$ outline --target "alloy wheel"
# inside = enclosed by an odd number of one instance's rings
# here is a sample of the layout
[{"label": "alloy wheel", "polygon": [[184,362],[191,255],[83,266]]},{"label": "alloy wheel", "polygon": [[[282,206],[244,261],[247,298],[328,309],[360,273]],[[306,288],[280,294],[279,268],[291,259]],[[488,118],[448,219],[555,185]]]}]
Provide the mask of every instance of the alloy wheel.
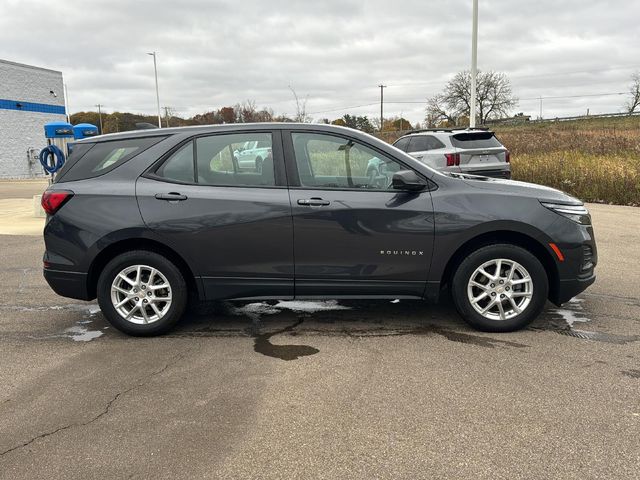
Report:
[{"label": "alloy wheel", "polygon": [[488,261],[479,266],[471,275],[467,287],[468,299],[472,307],[485,318],[492,320],[508,320],[522,313],[529,305],[533,296],[533,281],[528,271],[520,264],[512,260],[500,258]]},{"label": "alloy wheel", "polygon": [[136,324],[147,324],[155,322],[163,318],[170,308],[172,301],[172,295],[171,286],[165,275],[156,268],[145,265],[133,265],[125,268],[116,275],[111,286],[111,301],[114,308],[119,315],[129,322]]}]

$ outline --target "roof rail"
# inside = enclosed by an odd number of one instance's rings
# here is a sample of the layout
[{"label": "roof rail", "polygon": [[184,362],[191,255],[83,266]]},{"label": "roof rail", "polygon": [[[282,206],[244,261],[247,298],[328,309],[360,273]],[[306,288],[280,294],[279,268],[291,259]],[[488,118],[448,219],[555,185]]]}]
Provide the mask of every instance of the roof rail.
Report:
[{"label": "roof rail", "polygon": [[471,128],[467,127],[468,128],[459,127],[457,128],[430,128],[413,130],[406,133],[405,135],[418,133],[429,132],[453,132],[455,131],[460,132],[474,130],[488,131],[491,130],[487,127],[475,127]]}]

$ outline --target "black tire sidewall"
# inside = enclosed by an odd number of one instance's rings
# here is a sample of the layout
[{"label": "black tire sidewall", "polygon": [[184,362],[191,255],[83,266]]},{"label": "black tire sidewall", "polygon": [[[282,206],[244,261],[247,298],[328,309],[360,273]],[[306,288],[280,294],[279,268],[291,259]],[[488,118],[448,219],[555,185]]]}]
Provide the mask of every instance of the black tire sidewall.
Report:
[{"label": "black tire sidewall", "polygon": [[[184,277],[178,268],[164,256],[154,252],[141,250],[123,253],[111,260],[105,267],[99,277],[97,285],[97,298],[102,312],[112,326],[125,333],[136,336],[147,336],[158,335],[166,332],[174,326],[184,313],[188,298],[188,292]],[[157,269],[166,277],[171,286],[172,303],[168,311],[163,318],[149,324],[135,324],[127,321],[116,311],[111,301],[111,285],[116,275],[126,267],[137,264],[147,265]]]},{"label": "black tire sidewall", "polygon": [[[539,260],[526,249],[511,244],[497,244],[483,247],[469,254],[459,265],[453,277],[451,292],[456,308],[465,321],[476,328],[486,331],[499,332],[506,332],[521,329],[533,321],[540,313],[544,307],[548,294],[548,279],[545,269]],[[533,296],[530,303],[524,312],[509,320],[500,321],[487,319],[475,310],[469,301],[467,294],[467,286],[472,273],[483,263],[498,258],[513,260],[521,264],[529,273],[533,281]]]}]

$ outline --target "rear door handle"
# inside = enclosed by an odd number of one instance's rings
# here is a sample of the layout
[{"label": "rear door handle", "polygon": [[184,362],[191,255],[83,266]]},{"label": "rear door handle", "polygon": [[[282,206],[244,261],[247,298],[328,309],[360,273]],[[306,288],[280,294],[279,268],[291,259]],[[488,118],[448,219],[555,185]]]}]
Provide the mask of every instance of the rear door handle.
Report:
[{"label": "rear door handle", "polygon": [[330,201],[324,200],[321,198],[313,197],[315,198],[307,199],[300,199],[297,201],[298,205],[307,206],[325,206],[330,205]]},{"label": "rear door handle", "polygon": [[159,193],[155,195],[155,198],[160,200],[171,201],[180,201],[187,200],[188,196],[175,192],[170,192],[165,194],[163,194]]}]

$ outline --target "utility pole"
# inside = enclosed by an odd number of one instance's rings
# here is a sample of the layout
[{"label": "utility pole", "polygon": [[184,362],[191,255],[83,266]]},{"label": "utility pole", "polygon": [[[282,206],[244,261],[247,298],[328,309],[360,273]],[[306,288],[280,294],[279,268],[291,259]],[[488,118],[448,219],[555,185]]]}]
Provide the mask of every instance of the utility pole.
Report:
[{"label": "utility pole", "polygon": [[472,32],[472,50],[471,73],[471,90],[469,127],[473,129],[476,125],[476,114],[477,68],[477,45],[478,23],[478,0],[473,0],[473,9]]},{"label": "utility pole", "polygon": [[380,132],[384,131],[383,130],[383,89],[387,87],[386,86],[382,84],[378,85],[380,89]]},{"label": "utility pole", "polygon": [[169,126],[170,115],[169,115],[171,107],[167,106],[165,106],[163,107],[165,114],[165,125],[168,129],[170,125]]},{"label": "utility pole", "polygon": [[103,106],[100,104],[96,104],[97,109],[98,107],[99,118],[100,134],[103,134],[103,125],[101,107]]},{"label": "utility pole", "polygon": [[153,57],[155,84],[156,95],[157,105],[158,127],[162,128],[161,116],[160,105],[159,95],[158,80],[157,70],[156,53],[155,51],[151,52],[146,53]]}]

